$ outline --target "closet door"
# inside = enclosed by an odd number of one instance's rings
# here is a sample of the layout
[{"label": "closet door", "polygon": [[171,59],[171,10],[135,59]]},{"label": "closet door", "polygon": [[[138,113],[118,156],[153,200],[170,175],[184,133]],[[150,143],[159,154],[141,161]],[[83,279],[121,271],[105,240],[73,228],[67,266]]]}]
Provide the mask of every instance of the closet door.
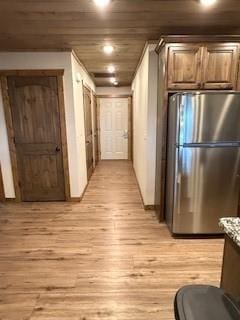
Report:
[{"label": "closet door", "polygon": [[89,180],[93,172],[93,144],[92,125],[92,121],[91,100],[91,92],[88,88],[84,86],[83,88],[84,96],[84,108],[85,128],[85,134],[86,152],[86,156],[87,174],[88,180]]},{"label": "closet door", "polygon": [[65,190],[63,164],[63,158],[61,144],[61,139],[59,106],[57,78],[49,76],[12,76],[7,79],[12,118],[17,161],[17,167],[19,179],[19,184],[22,201],[42,201],[65,200]]}]

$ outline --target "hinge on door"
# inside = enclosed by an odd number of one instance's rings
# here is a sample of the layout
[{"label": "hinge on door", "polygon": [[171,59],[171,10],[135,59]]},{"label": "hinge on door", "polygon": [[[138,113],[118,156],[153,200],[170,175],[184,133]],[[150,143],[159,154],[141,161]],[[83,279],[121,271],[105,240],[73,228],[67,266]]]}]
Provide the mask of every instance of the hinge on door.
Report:
[{"label": "hinge on door", "polygon": [[16,144],[16,140],[14,136],[12,139],[13,139],[13,143]]},{"label": "hinge on door", "polygon": [[21,183],[22,182],[18,181],[18,184],[21,189]]}]

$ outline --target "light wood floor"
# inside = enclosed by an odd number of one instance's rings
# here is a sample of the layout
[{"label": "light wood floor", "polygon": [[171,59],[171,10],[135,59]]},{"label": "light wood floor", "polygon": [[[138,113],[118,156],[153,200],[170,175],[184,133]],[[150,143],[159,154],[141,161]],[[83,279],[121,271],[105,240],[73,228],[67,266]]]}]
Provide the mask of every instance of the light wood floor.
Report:
[{"label": "light wood floor", "polygon": [[165,225],[157,222],[153,212],[144,212],[131,163],[122,161],[100,162],[90,182],[82,203],[38,203],[8,204],[0,205],[0,320],[116,320],[173,320],[173,300],[176,290],[183,285],[195,283],[219,284],[223,244],[222,239],[200,240],[176,240],[171,237]]}]

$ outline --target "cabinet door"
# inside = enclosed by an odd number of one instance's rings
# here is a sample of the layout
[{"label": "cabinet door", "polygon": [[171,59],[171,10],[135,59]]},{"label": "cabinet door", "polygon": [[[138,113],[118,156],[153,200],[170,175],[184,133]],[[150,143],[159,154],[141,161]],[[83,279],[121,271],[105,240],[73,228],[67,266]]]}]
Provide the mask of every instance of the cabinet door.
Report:
[{"label": "cabinet door", "polygon": [[237,76],[238,54],[239,49],[237,45],[219,44],[204,46],[204,58],[203,81],[203,89],[235,89],[236,85]]},{"label": "cabinet door", "polygon": [[201,64],[202,48],[198,45],[174,45],[169,47],[168,52],[168,89],[196,89],[200,88],[201,84]]}]

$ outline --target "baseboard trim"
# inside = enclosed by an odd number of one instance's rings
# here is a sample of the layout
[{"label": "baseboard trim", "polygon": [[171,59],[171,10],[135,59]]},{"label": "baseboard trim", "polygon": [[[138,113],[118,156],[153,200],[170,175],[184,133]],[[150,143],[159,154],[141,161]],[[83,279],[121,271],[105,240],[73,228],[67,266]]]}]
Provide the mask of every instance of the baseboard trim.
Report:
[{"label": "baseboard trim", "polygon": [[87,189],[89,182],[90,181],[88,181],[85,187],[84,188],[84,189],[81,196],[79,197],[71,197],[69,201],[70,202],[81,202]]},{"label": "baseboard trim", "polygon": [[90,179],[89,180],[86,185],[81,196],[81,200],[82,200],[88,187]]},{"label": "baseboard trim", "polygon": [[156,209],[156,208],[155,204],[144,204],[143,198],[141,190],[137,177],[136,172],[134,167],[133,165],[133,169],[134,173],[137,183],[138,188],[141,198],[144,210],[149,211],[155,211]]},{"label": "baseboard trim", "polygon": [[70,197],[69,202],[80,202],[81,201],[81,197]]},{"label": "baseboard trim", "polygon": [[15,198],[5,198],[5,201],[8,202],[20,202]]},{"label": "baseboard trim", "polygon": [[132,163],[132,165],[135,177],[137,184],[137,185],[140,195],[143,207],[145,207],[142,194],[141,190],[137,177],[135,169],[133,165]]},{"label": "baseboard trim", "polygon": [[144,205],[144,208],[145,210],[154,211],[156,210],[156,206],[154,205]]},{"label": "baseboard trim", "polygon": [[145,205],[144,202],[143,197],[141,191],[141,190],[137,177],[136,172],[134,166],[133,167],[134,174],[137,182],[137,184],[141,198],[142,203],[144,208],[144,210],[149,211],[154,211],[156,210],[156,206],[154,205]]},{"label": "baseboard trim", "polygon": [[0,202],[4,202],[5,200],[5,195],[3,181],[2,173],[1,164],[0,165]]}]

